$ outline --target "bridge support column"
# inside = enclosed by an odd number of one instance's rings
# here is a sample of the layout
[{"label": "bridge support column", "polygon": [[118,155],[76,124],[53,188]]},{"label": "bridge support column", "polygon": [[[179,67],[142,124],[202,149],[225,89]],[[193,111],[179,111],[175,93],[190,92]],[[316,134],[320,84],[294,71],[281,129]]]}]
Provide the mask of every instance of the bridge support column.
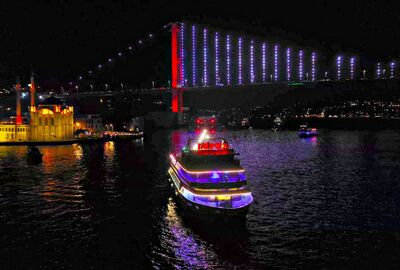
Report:
[{"label": "bridge support column", "polygon": [[182,91],[181,87],[182,85],[180,77],[181,71],[181,62],[178,45],[179,43],[179,23],[173,23],[171,27],[171,50],[172,48],[171,54],[172,60],[171,58],[172,68],[172,80],[171,84],[172,92],[172,112],[178,113],[182,112]]},{"label": "bridge support column", "polygon": [[172,91],[172,112],[178,113],[182,112],[182,111],[183,103],[182,105],[183,100],[182,89],[178,88],[173,88]]}]

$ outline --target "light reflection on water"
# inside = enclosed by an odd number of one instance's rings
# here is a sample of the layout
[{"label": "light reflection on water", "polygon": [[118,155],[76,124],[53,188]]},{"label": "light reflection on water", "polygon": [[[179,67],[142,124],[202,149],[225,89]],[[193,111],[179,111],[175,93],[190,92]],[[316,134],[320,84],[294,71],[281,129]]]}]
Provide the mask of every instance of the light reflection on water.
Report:
[{"label": "light reflection on water", "polygon": [[163,131],[156,133],[146,141],[120,142],[88,145],[44,146],[39,149],[44,155],[43,163],[31,166],[26,163],[26,147],[0,147],[0,264],[6,257],[11,269],[25,266],[55,268],[62,266],[70,268],[175,268],[182,269],[227,268],[347,268],[356,265],[362,268],[378,267],[391,268],[399,263],[400,247],[400,178],[400,137],[397,131],[368,132],[322,131],[318,138],[298,139],[296,132],[275,132],[256,130],[221,133],[235,148],[244,167],[255,199],[246,220],[237,222],[228,220],[210,220],[186,215],[178,205],[166,176],[169,151],[178,151],[190,135],[183,131]]}]

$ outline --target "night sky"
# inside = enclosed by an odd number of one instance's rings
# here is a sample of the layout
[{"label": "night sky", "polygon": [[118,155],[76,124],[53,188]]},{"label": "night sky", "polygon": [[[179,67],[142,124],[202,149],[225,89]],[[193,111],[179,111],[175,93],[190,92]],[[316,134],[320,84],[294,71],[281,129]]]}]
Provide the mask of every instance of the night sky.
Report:
[{"label": "night sky", "polygon": [[[343,2],[333,1],[306,1],[272,3],[272,1],[263,1],[268,5],[261,6],[259,1],[213,1],[209,0],[195,1],[182,0],[164,1],[109,1],[102,3],[98,1],[38,1],[13,0],[0,2],[0,74],[1,78],[12,77],[17,73],[28,72],[33,68],[42,80],[67,80],[76,76],[90,67],[102,62],[147,33],[159,29],[168,22],[186,19],[234,29],[246,28],[258,35],[273,35],[307,45],[316,45],[333,51],[342,50],[352,50],[373,60],[387,60],[397,57],[400,46],[400,10],[395,3],[389,4],[378,1]],[[140,69],[146,64],[140,63],[136,68]]]}]

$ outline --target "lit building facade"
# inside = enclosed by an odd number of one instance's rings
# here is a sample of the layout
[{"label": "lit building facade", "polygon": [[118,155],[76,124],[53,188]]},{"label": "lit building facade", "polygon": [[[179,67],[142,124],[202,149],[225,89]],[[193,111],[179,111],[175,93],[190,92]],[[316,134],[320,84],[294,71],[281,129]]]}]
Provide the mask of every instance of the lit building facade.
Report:
[{"label": "lit building facade", "polygon": [[74,117],[73,119],[74,111],[72,106],[65,106],[58,98],[50,97],[42,101],[44,102],[37,107],[31,107],[30,110],[31,119],[30,126],[30,141],[46,141],[44,142],[72,140],[73,139],[74,127]]},{"label": "lit building facade", "polygon": [[28,141],[30,137],[30,125],[28,124],[21,124],[17,125],[13,122],[7,122],[5,123],[0,123],[0,142],[21,142]]},{"label": "lit building facade", "polygon": [[[74,136],[74,110],[72,106],[66,106],[58,99],[54,97],[49,97],[36,107],[35,102],[35,84],[32,77],[31,84],[31,105],[29,109],[30,117],[30,123],[23,123],[21,116],[20,93],[19,81],[16,85],[17,105],[17,115],[15,121],[0,123],[0,142],[52,142],[73,140]],[[17,120],[21,117],[21,121]]]}]

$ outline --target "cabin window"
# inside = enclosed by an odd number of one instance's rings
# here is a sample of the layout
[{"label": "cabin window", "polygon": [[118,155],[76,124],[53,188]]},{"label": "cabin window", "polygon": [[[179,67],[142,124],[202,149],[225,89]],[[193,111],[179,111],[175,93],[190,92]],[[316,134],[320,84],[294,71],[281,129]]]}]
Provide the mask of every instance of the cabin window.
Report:
[{"label": "cabin window", "polygon": [[39,117],[39,125],[42,125],[42,119],[43,118]]},{"label": "cabin window", "polygon": [[43,125],[47,126],[48,124],[48,118],[45,118],[45,124]]},{"label": "cabin window", "polygon": [[50,125],[54,126],[54,118],[51,118],[50,121]]}]

